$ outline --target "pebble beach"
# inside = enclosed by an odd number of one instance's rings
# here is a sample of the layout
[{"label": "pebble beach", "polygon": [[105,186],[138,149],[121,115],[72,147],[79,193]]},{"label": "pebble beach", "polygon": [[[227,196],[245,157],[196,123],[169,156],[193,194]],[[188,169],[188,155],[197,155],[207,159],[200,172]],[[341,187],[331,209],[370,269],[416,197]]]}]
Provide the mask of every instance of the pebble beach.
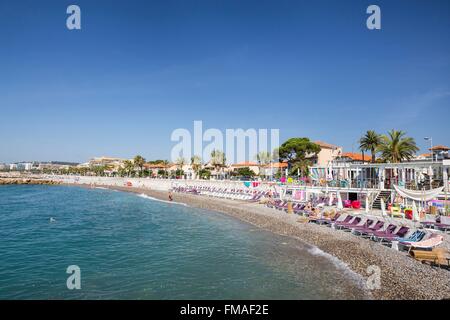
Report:
[{"label": "pebble beach", "polygon": [[[336,260],[361,277],[365,283],[371,274],[369,267],[378,267],[381,272],[381,283],[378,289],[368,289],[370,296],[374,299],[398,300],[421,299],[450,299],[450,271],[445,269],[422,264],[411,257],[405,252],[398,251],[370,240],[361,238],[350,233],[336,230],[329,227],[305,222],[300,216],[269,208],[262,204],[240,200],[231,200],[205,196],[180,193],[173,193],[173,203],[182,203],[192,207],[215,211],[228,215],[267,231],[280,235],[292,238],[315,247],[318,254],[329,255],[331,263],[336,263]],[[116,183],[106,184],[102,182],[101,187],[120,191],[146,195],[164,201],[168,201],[168,190],[145,187],[129,187],[121,186]],[[41,179],[36,183],[43,184],[59,184],[90,188],[99,187],[93,184],[63,182],[59,179]],[[444,242],[441,246],[449,250],[450,246],[449,236],[444,234]],[[33,180],[27,180],[26,184],[33,184]]]},{"label": "pebble beach", "polygon": [[[405,252],[399,252],[375,242],[355,236],[350,233],[334,230],[328,227],[302,222],[298,215],[291,214],[268,208],[260,204],[234,200],[222,199],[197,195],[173,193],[173,201],[183,203],[194,207],[221,212],[251,224],[262,229],[278,234],[294,238],[307,243],[338,259],[366,280],[370,275],[368,271],[368,266],[378,266],[381,271],[381,283],[379,289],[370,290],[371,296],[375,299],[450,299],[450,271],[422,264],[416,261]],[[113,186],[109,188],[121,191],[143,194],[166,201],[168,200],[168,193],[163,191],[141,188]],[[449,247],[448,235],[443,246]]]}]

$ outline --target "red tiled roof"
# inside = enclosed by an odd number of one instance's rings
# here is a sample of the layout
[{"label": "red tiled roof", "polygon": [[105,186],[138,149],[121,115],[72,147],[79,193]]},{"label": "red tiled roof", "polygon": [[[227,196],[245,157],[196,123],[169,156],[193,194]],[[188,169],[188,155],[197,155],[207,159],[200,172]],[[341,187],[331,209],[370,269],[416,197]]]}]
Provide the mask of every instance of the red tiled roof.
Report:
[{"label": "red tiled roof", "polygon": [[438,145],[434,146],[428,150],[436,151],[441,150],[446,151],[450,150],[450,148],[446,146],[442,145]]},{"label": "red tiled roof", "polygon": [[315,141],[314,143],[318,145],[322,148],[335,149],[339,148],[338,146],[331,144],[321,141]]},{"label": "red tiled roof", "polygon": [[423,154],[418,155],[421,157],[431,157],[431,153],[427,153]]},{"label": "red tiled roof", "polygon": [[267,168],[286,168],[288,167],[288,163],[286,162],[278,162],[276,163],[268,164],[263,167]]},{"label": "red tiled roof", "polygon": [[346,157],[350,158],[355,161],[369,161],[371,160],[371,156],[364,154],[364,159],[361,153],[356,153],[346,152],[341,155],[341,157]]},{"label": "red tiled roof", "polygon": [[259,164],[254,162],[242,162],[240,163],[233,164],[230,166],[235,167],[244,167],[255,166],[259,166]]}]

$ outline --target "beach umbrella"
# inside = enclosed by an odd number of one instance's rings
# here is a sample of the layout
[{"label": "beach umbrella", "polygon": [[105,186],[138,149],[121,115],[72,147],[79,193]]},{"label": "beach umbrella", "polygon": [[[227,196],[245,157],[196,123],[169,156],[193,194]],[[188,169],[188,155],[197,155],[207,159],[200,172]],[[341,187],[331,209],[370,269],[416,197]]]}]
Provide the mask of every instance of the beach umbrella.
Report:
[{"label": "beach umbrella", "polygon": [[412,205],[413,217],[413,221],[420,221],[420,216],[417,208],[416,203],[414,200]]},{"label": "beach umbrella", "polygon": [[369,203],[368,194],[365,199],[365,212],[368,213],[369,213]]},{"label": "beach umbrella", "polygon": [[380,202],[382,213],[383,216],[387,216],[385,204],[383,197],[382,199],[381,197]]},{"label": "beach umbrella", "polygon": [[342,200],[340,193],[341,192],[337,192],[337,198],[338,200],[337,207],[339,210],[343,209],[343,205]]},{"label": "beach umbrella", "polygon": [[445,189],[444,187],[445,191],[448,191],[448,174],[446,169],[444,169],[443,172],[443,178]]},{"label": "beach umbrella", "polygon": [[427,176],[431,176],[430,177],[434,175],[434,174],[433,170],[431,166],[429,166],[427,174],[429,175]]},{"label": "beach umbrella", "polygon": [[326,179],[329,181],[332,181],[333,179],[333,174],[331,162],[329,166],[328,165],[327,175]]}]

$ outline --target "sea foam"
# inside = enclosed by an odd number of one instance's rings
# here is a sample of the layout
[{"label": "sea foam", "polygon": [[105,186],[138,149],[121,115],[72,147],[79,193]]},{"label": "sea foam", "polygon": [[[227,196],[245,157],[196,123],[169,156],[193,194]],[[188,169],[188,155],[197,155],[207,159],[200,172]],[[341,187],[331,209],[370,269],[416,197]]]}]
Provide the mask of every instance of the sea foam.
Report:
[{"label": "sea foam", "polygon": [[151,200],[165,203],[174,204],[185,206],[189,206],[187,204],[179,202],[164,200],[149,196],[145,194],[139,194],[138,196],[143,198]]},{"label": "sea foam", "polygon": [[336,267],[344,272],[348,275],[362,288],[366,288],[366,282],[362,276],[354,271],[345,263],[336,257],[326,252],[325,252],[317,247],[314,246],[308,249],[308,251],[310,254],[323,257],[332,262]]}]

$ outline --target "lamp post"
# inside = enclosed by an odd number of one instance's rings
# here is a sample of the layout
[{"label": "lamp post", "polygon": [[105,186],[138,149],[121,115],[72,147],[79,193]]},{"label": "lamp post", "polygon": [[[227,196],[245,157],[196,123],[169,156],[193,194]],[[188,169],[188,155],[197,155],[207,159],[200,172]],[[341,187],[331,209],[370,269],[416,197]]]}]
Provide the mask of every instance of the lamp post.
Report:
[{"label": "lamp post", "polygon": [[434,161],[434,153],[432,149],[433,149],[433,146],[432,137],[425,137],[424,140],[429,141],[430,141],[430,148],[432,160],[432,164]]}]

